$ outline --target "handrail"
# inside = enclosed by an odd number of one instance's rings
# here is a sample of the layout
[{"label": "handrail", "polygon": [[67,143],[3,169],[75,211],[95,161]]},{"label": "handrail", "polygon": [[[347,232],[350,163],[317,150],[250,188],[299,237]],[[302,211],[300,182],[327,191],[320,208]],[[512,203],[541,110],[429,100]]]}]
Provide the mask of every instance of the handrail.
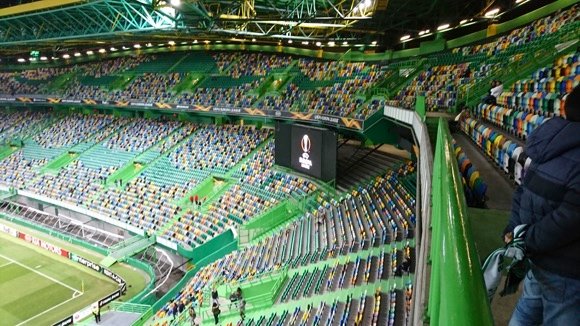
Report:
[{"label": "handrail", "polygon": [[456,160],[452,146],[451,136],[446,122],[440,117],[433,169],[432,196],[432,242],[430,257],[432,265],[428,310],[429,324],[434,325],[494,325],[489,303],[485,289],[481,266],[476,250],[469,222],[467,218],[466,205],[462,184]]}]

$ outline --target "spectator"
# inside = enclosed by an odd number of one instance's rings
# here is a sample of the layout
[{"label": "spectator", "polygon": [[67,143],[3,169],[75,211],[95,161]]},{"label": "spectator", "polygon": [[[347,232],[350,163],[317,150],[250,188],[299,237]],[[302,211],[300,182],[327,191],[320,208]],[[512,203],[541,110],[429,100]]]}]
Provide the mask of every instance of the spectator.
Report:
[{"label": "spectator", "polygon": [[240,302],[239,306],[240,316],[240,317],[243,322],[245,318],[245,314],[246,302],[243,298]]},{"label": "spectator", "polygon": [[94,305],[93,303],[92,312],[94,316],[95,320],[95,321],[97,324],[101,321],[100,308],[98,304],[99,303],[95,303]]},{"label": "spectator", "polygon": [[523,237],[531,266],[524,280],[524,290],[510,321],[510,325],[578,325],[580,313],[580,132],[580,86],[577,86],[567,98],[565,106],[566,120],[559,117],[555,117],[541,125],[532,133],[527,142],[525,152],[532,160],[521,185],[514,194],[512,213],[509,223],[504,232],[504,240],[508,243],[512,241],[514,227],[524,224],[528,229]]},{"label": "spectator", "polygon": [[189,316],[191,321],[191,325],[194,326],[196,325],[196,314],[193,303],[192,305],[191,303],[189,310]]},{"label": "spectator", "polygon": [[212,307],[212,312],[214,316],[215,324],[217,325],[219,322],[219,315],[221,312],[217,303],[217,302],[214,301]]}]

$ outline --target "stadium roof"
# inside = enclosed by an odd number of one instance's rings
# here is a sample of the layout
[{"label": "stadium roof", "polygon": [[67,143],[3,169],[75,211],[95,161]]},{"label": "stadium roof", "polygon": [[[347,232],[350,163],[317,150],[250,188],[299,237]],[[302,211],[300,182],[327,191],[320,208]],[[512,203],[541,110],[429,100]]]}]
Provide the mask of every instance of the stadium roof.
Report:
[{"label": "stadium roof", "polygon": [[[521,14],[553,1],[544,0],[302,0],[165,0],[9,0],[0,7],[0,56],[34,51],[58,51],[62,49],[80,49],[101,44],[114,46],[136,42],[187,42],[199,39],[226,42],[248,42],[253,39],[258,42],[287,44],[292,42],[294,46],[313,46],[318,42],[324,45],[349,46],[372,45],[383,49],[401,47],[401,37],[407,35],[411,38],[426,40],[432,37],[438,26],[449,24],[449,33],[467,33],[475,28],[482,29],[491,21],[501,19],[503,15]],[[498,8],[498,13],[485,16],[488,11]]]}]

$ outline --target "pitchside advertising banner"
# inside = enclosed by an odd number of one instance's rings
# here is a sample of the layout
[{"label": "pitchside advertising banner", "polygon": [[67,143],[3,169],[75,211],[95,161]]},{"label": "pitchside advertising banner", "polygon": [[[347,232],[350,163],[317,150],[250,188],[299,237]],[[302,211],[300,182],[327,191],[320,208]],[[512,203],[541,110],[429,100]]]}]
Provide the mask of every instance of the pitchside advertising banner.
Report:
[{"label": "pitchside advertising banner", "polygon": [[260,116],[273,118],[320,122],[320,123],[352,129],[363,130],[363,120],[351,118],[320,114],[296,112],[267,110],[263,110],[251,108],[223,107],[192,105],[181,105],[159,102],[153,103],[121,101],[105,101],[90,99],[65,99],[52,97],[48,98],[44,97],[34,97],[0,96],[0,102],[26,103],[37,104],[69,104],[100,105],[122,107],[147,108],[166,110],[190,112],[203,112],[210,113],[260,117]]},{"label": "pitchside advertising banner", "polygon": [[[3,224],[0,224],[0,231],[44,249],[53,253],[67,258],[97,272],[101,273],[115,282],[119,285],[119,288],[114,292],[102,298],[93,304],[97,304],[101,307],[120,297],[126,289],[126,282],[119,275],[95,263],[73,253],[45,241],[19,231]],[[60,326],[71,325],[89,316],[92,312],[91,305],[71,315],[54,324]]]}]

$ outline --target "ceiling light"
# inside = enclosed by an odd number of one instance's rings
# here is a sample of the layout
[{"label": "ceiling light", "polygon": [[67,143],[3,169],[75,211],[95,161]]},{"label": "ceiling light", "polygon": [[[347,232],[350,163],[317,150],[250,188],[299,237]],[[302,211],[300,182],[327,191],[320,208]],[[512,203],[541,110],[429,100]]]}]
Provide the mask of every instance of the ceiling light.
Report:
[{"label": "ceiling light", "polygon": [[441,25],[438,27],[437,28],[438,31],[441,31],[446,29],[450,27],[450,25],[448,24],[445,24]]},{"label": "ceiling light", "polygon": [[171,0],[170,2],[171,6],[175,7],[179,7],[181,4],[181,0]]},{"label": "ceiling light", "polygon": [[412,37],[409,35],[405,35],[401,37],[400,40],[403,41],[410,39]]},{"label": "ceiling light", "polygon": [[317,47],[318,45],[320,47],[321,46],[321,42],[319,41],[315,43]]},{"label": "ceiling light", "polygon": [[97,51],[100,53],[106,53],[106,50],[103,48],[102,48]]},{"label": "ceiling light", "polygon": [[114,52],[118,50],[116,49],[118,48],[112,47],[111,46],[110,51]]},{"label": "ceiling light", "polygon": [[516,4],[520,4],[529,1],[527,0],[516,0],[515,2]]},{"label": "ceiling light", "polygon": [[183,45],[186,45],[187,43],[188,42],[184,41],[179,44]]},{"label": "ceiling light", "polygon": [[95,53],[91,50],[90,50],[85,53],[88,55],[92,55]]},{"label": "ceiling light", "polygon": [[427,34],[431,32],[430,31],[428,28],[427,30],[421,31],[417,34],[420,36],[422,36]]},{"label": "ceiling light", "polygon": [[371,45],[376,46],[377,45],[377,41],[373,41],[372,43],[371,41]]},{"label": "ceiling light", "polygon": [[53,56],[50,58],[53,60],[57,60],[60,58]]},{"label": "ceiling light", "polygon": [[37,58],[31,57],[30,56],[29,61],[34,62],[38,59],[35,59]]},{"label": "ceiling light", "polygon": [[42,61],[46,61],[48,58],[45,56],[41,56],[40,59]]},{"label": "ceiling light", "polygon": [[171,40],[172,41],[168,41],[168,45],[173,46],[175,45],[175,42]]},{"label": "ceiling light", "polygon": [[490,18],[495,16],[499,13],[500,9],[499,8],[496,8],[492,9],[485,13],[485,17],[486,17]]},{"label": "ceiling light", "polygon": [[134,46],[133,47],[137,49],[140,49],[141,47],[141,45],[139,44],[134,44]]},{"label": "ceiling light", "polygon": [[223,43],[221,42],[223,41],[220,40],[216,41],[216,43]]},{"label": "ceiling light", "polygon": [[195,40],[194,39],[193,44],[197,44],[198,42],[199,41]]},{"label": "ceiling light", "polygon": [[70,57],[70,55],[68,54],[64,54],[62,57],[65,59],[69,59]]},{"label": "ceiling light", "polygon": [[288,40],[288,43],[291,44],[293,43],[293,40],[289,39],[291,40]]},{"label": "ceiling light", "polygon": [[130,47],[122,46],[123,51],[124,50],[128,50],[129,48]]},{"label": "ceiling light", "polygon": [[74,55],[76,57],[80,57],[82,54],[79,52],[75,52]]},{"label": "ceiling light", "polygon": [[304,45],[308,45],[310,43],[307,41],[302,41],[301,43]]},{"label": "ceiling light", "polygon": [[344,46],[348,46],[348,43],[349,42],[345,41],[341,44]]},{"label": "ceiling light", "polygon": [[335,42],[333,41],[329,41],[328,44],[330,47],[334,47],[335,46]]},{"label": "ceiling light", "polygon": [[256,39],[254,38],[252,38],[252,42],[256,42]]},{"label": "ceiling light", "polygon": [[468,22],[470,20],[466,19],[462,19],[464,20],[461,20],[459,24],[462,25]]},{"label": "ceiling light", "polygon": [[25,62],[26,60],[23,58],[19,58],[17,61],[21,63]]},{"label": "ceiling light", "polygon": [[150,43],[146,43],[146,47],[152,47],[153,46],[152,43],[148,42]]},{"label": "ceiling light", "polygon": [[205,40],[204,43],[206,44],[208,44],[212,41],[208,40]]}]

